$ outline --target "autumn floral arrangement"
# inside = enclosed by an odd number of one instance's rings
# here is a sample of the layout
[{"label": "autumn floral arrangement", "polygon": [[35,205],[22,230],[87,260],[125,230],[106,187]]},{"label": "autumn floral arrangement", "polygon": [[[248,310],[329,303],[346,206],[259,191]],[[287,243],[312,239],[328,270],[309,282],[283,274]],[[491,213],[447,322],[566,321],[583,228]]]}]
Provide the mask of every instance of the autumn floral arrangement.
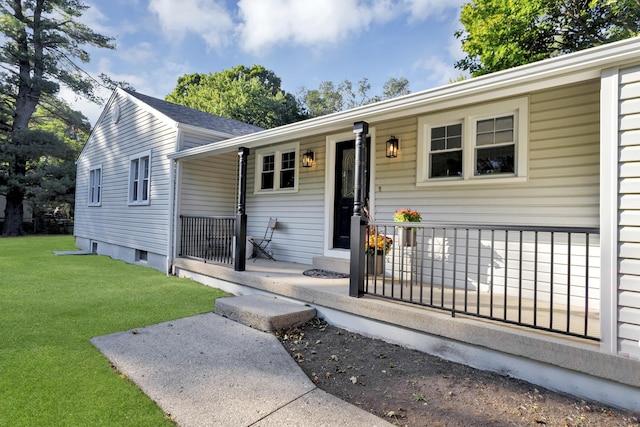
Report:
[{"label": "autumn floral arrangement", "polygon": [[421,214],[417,211],[407,208],[399,210],[396,210],[394,214],[394,222],[420,222],[422,218],[421,219]]},{"label": "autumn floral arrangement", "polygon": [[392,238],[379,233],[374,232],[369,234],[367,240],[365,243],[365,253],[369,255],[386,255],[389,251],[393,243],[393,239]]}]

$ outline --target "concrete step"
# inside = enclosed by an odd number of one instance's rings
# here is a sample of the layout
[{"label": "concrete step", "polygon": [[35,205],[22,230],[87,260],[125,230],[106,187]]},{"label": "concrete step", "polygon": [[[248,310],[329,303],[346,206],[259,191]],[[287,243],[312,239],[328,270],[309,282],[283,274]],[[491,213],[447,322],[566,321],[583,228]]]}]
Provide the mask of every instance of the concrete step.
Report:
[{"label": "concrete step", "polygon": [[313,257],[313,264],[314,268],[330,271],[341,273],[349,274],[350,270],[350,261],[347,259],[336,258],[323,256]]},{"label": "concrete step", "polygon": [[316,309],[301,304],[297,304],[273,297],[262,295],[248,295],[244,296],[227,297],[215,299],[215,313],[250,327],[266,332],[274,332],[281,329],[299,325],[304,323],[312,319],[316,316]]}]

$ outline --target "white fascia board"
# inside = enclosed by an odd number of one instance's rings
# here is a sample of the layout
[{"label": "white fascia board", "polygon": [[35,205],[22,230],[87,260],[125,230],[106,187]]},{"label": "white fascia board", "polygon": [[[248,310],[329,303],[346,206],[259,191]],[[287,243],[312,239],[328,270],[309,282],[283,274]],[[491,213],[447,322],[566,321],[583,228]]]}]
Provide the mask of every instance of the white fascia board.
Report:
[{"label": "white fascia board", "polygon": [[380,102],[247,135],[212,144],[204,145],[170,155],[170,158],[183,159],[197,158],[224,153],[241,146],[251,148],[319,134],[348,130],[358,121],[374,122],[492,100],[587,80],[600,79],[602,70],[615,66],[622,66],[640,61],[640,36],[605,45],[470,79]]}]

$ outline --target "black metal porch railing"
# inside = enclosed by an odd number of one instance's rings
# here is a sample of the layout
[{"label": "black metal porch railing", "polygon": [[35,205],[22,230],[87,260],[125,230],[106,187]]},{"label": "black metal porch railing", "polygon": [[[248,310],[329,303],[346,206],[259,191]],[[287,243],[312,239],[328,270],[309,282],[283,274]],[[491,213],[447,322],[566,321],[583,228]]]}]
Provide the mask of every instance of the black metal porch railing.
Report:
[{"label": "black metal porch railing", "polygon": [[368,294],[448,311],[454,316],[458,313],[599,341],[599,313],[600,279],[599,232],[597,228],[575,227],[536,227],[452,224],[371,222],[368,227],[364,291]]},{"label": "black metal porch railing", "polygon": [[187,216],[181,215],[181,230],[180,249],[179,256],[184,257],[190,257],[204,260],[206,262],[210,262],[227,265],[233,265],[234,247],[234,240],[235,216],[219,216],[209,217]]}]

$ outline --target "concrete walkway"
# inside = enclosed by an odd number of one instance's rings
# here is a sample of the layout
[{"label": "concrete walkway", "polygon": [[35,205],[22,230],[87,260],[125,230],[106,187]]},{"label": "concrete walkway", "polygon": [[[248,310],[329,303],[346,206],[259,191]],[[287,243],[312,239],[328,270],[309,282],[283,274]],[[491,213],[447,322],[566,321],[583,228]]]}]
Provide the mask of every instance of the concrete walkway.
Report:
[{"label": "concrete walkway", "polygon": [[124,374],[137,385],[182,427],[210,426],[391,426],[386,421],[318,389],[306,376],[273,334],[262,332],[213,313],[199,315],[124,332],[93,338],[92,343]]}]

